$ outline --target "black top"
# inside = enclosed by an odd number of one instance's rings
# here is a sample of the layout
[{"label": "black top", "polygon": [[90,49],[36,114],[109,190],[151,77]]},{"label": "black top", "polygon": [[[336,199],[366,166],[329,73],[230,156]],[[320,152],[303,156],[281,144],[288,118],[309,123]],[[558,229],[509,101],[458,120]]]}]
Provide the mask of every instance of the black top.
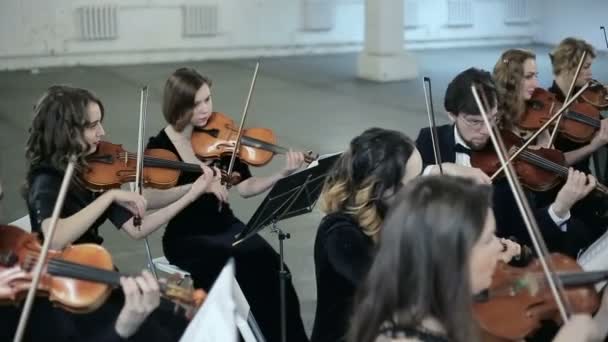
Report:
[{"label": "black top", "polygon": [[[221,211],[218,210],[219,206],[219,201],[215,195],[210,193],[205,193],[177,214],[168,224],[165,233],[165,238],[189,236],[204,234],[215,234],[224,232],[226,228],[230,226],[238,220],[233,213],[228,203],[223,203]],[[176,154],[180,160],[182,160],[177,150],[163,128],[157,136],[150,138],[146,148],[153,149],[163,149],[168,150]],[[199,173],[182,171],[178,179],[177,186],[192,183],[201,175]],[[247,165],[243,163],[237,157],[234,167],[234,171],[240,173],[242,181],[251,177],[251,173]],[[220,166],[227,166],[231,158],[228,157],[223,159],[219,162]]]},{"label": "black top", "polygon": [[[27,181],[29,186],[26,199],[29,213],[32,231],[41,233],[41,225],[44,220],[51,217],[59,192],[63,178],[63,172],[48,166],[41,166],[32,170],[28,176]],[[112,203],[108,209],[104,212],[82,236],[77,239],[74,243],[89,243],[102,244],[103,238],[98,234],[98,229],[108,218],[118,229],[133,216],[131,212],[118,204]],[[93,192],[74,182],[73,181],[66,195],[60,218],[65,218],[75,214],[87,206],[103,193],[99,192]]]},{"label": "black top", "polygon": [[372,261],[374,246],[372,239],[364,234],[359,226],[352,217],[338,213],[328,215],[321,221],[316,237],[314,251],[317,291],[317,303],[315,320],[311,338],[311,342],[328,342],[343,341],[347,331],[355,292],[362,281]]},{"label": "black top", "polygon": [[[514,238],[521,244],[531,245],[531,240],[517,206],[512,192],[505,177],[494,181],[493,186],[493,208],[496,220],[496,235],[500,237],[509,238]],[[537,222],[544,238],[546,239],[549,250],[554,251],[558,251],[562,249],[562,242],[564,234],[551,218],[548,212],[548,207],[537,207],[535,201],[534,194],[527,191],[526,194],[533,210]],[[454,163],[456,158],[454,129],[454,125],[444,125],[437,127],[437,133],[442,161]],[[417,147],[421,154],[425,166],[435,164],[435,160],[432,145],[430,130],[429,128],[424,128],[420,132],[416,140]]]},{"label": "black top", "polygon": [[[586,143],[580,143],[572,141],[568,139],[561,134],[558,134],[555,140],[555,147],[559,150],[563,152],[569,152],[580,148],[586,145]],[[572,166],[576,169],[587,174],[591,173],[589,166],[590,160],[590,156],[587,156]],[[556,95],[557,100],[563,103],[565,100],[565,95],[556,83],[555,80],[552,85],[548,90],[548,91]],[[577,90],[581,88],[575,88],[574,92],[579,91]]]}]

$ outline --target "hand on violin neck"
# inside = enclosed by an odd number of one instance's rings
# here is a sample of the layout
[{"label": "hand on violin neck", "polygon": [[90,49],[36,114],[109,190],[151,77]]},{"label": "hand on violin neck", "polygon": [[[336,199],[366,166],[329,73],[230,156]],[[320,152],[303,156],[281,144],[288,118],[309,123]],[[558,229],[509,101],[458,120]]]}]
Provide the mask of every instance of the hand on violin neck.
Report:
[{"label": "hand on violin neck", "polygon": [[284,168],[281,172],[281,175],[284,177],[288,176],[293,173],[299,169],[304,165],[305,157],[302,152],[295,152],[291,150],[285,154],[286,160],[286,164]]},{"label": "hand on violin neck", "polygon": [[596,187],[597,182],[594,176],[583,173],[572,168],[569,168],[567,181],[557,195],[552,207],[553,210],[556,215],[562,218],[568,216],[568,214],[573,205],[586,196]]},{"label": "hand on violin neck", "polygon": [[125,296],[125,303],[119,315],[115,324],[115,330],[121,337],[126,339],[134,334],[151,312],[155,310],[160,305],[160,289],[156,280],[149,272],[144,270],[141,276],[135,277],[121,278],[120,280]]}]

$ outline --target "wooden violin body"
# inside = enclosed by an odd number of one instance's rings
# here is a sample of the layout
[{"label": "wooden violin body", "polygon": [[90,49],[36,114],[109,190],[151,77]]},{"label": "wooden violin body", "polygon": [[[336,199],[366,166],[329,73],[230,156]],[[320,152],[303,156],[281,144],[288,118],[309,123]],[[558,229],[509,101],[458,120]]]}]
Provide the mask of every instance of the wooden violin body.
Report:
[{"label": "wooden violin body", "polygon": [[[522,152],[513,162],[516,173],[524,185],[533,190],[538,191],[546,191],[556,186],[561,183],[560,173],[551,168],[554,164],[561,166],[565,165],[565,158],[562,152],[554,149],[536,149]],[[487,174],[491,175],[501,168],[500,160],[492,147],[488,146],[487,148],[481,151],[475,151],[471,157],[471,163],[473,167],[479,168]],[[503,130],[501,133],[506,149],[510,152],[522,144],[521,138],[509,131]],[[542,166],[537,165],[541,162]]]},{"label": "wooden violin body", "polygon": [[[239,131],[234,121],[224,113],[218,112],[213,112],[204,128],[197,128],[193,131],[191,140],[193,149],[196,155],[202,159],[217,159],[223,156],[231,155],[234,152]],[[277,138],[273,131],[267,128],[248,128],[243,130],[241,140],[238,156],[240,160],[252,166],[263,166],[269,163],[275,154],[285,153],[289,150],[276,144]],[[304,157],[309,164],[316,158],[309,155]]]},{"label": "wooden violin body", "polygon": [[[563,115],[560,121],[559,130],[565,137],[572,141],[582,143],[590,141],[600,126],[601,115],[599,110],[594,106],[588,103],[576,101],[570,107]],[[539,129],[542,126],[562,107],[562,103],[558,101],[555,95],[548,91],[541,88],[536,88],[531,99],[527,101],[526,110],[517,124],[522,129],[531,131]]]},{"label": "wooden violin body", "polygon": [[[49,296],[49,300],[69,311],[80,313],[86,313],[97,309],[107,299],[111,292],[111,287],[106,284],[50,275],[59,266],[47,262],[37,290],[39,295]],[[26,233],[17,227],[9,226],[0,226],[0,267],[7,267],[17,264],[28,273],[34,266],[41,247],[35,235]],[[91,244],[85,244],[76,246],[71,246],[62,251],[49,251],[48,260],[62,260],[68,262],[76,262],[81,265],[86,265],[107,270],[113,270],[112,258],[108,252],[99,245]],[[15,291],[10,298],[0,298],[4,302],[14,302],[22,300],[29,287],[29,282],[21,282],[14,287]],[[77,265],[65,265],[66,269],[72,266],[77,269]]]},{"label": "wooden violin body", "polygon": [[[539,328],[543,320],[551,320],[561,323],[557,305],[545,278],[539,261],[535,260],[526,267],[522,268],[510,266],[501,262],[497,265],[489,292],[489,299],[483,302],[474,303],[474,314],[481,329],[488,335],[508,341],[521,340]],[[593,314],[599,308],[600,298],[592,284],[573,286],[563,279],[566,296],[573,313],[586,313]],[[581,267],[572,259],[561,254],[554,253],[549,256],[555,268],[555,272],[565,272],[582,271]]]},{"label": "wooden violin body", "polygon": [[[93,244],[70,245],[61,251],[50,251],[45,262],[40,282],[36,290],[38,295],[48,296],[50,301],[66,310],[77,313],[85,313],[93,311],[103,304],[111,293],[113,287],[120,286],[120,277],[128,276],[115,271],[110,253],[99,245]],[[26,272],[30,272],[34,267],[41,248],[35,234],[29,234],[16,227],[10,226],[0,226],[0,267],[11,267],[17,265]],[[176,312],[181,311],[190,320],[207,296],[203,290],[181,286],[176,279],[159,279],[159,284],[164,301],[160,304],[169,305],[171,310]],[[9,297],[0,298],[1,303],[13,303],[22,300],[30,285],[29,281],[19,281],[11,285],[14,290]]]},{"label": "wooden violin body", "polygon": [[595,80],[592,80],[590,85],[581,95],[582,100],[592,105],[601,110],[604,110],[608,108],[608,90],[606,86]]},{"label": "wooden violin body", "polygon": [[[198,129],[193,132],[192,137],[192,145],[197,156],[204,159],[220,158],[222,156],[230,154],[234,151],[238,134],[238,127],[232,119],[223,113],[217,112],[213,112],[204,129]],[[243,161],[253,166],[263,166],[270,162],[274,154],[272,151],[265,150],[261,148],[252,147],[247,144],[242,144],[237,156]],[[242,139],[252,138],[268,144],[276,144],[276,137],[271,129],[264,128],[249,128],[243,130]]]},{"label": "wooden violin body", "polygon": [[[88,187],[93,190],[105,190],[120,187],[122,184],[135,181],[137,159],[135,155],[123,149],[123,146],[103,141],[99,143],[97,151],[87,158],[88,167],[84,173],[83,178]],[[177,156],[169,150],[161,149],[147,149],[144,153],[143,160],[144,164],[143,173],[143,182],[145,186],[161,189],[167,189],[175,186],[182,171],[197,172],[203,173],[200,165],[181,162]]]}]

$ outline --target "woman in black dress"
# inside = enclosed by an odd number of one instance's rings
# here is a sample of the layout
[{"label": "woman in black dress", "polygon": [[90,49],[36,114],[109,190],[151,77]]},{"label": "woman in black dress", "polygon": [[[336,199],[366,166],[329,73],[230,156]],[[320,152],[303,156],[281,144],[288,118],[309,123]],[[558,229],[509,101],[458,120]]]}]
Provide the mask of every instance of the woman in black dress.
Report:
[{"label": "woman in black dress", "polygon": [[400,132],[376,128],[370,128],[352,140],[348,149],[340,158],[327,180],[321,195],[321,209],[326,215],[320,224],[315,241],[314,255],[317,285],[317,307],[311,341],[316,342],[344,341],[354,294],[372,261],[375,243],[379,236],[381,224],[393,194],[406,182],[422,173],[422,160],[412,141]]},{"label": "woman in black dress", "polygon": [[[49,228],[50,219],[70,155],[76,157],[75,173],[65,200],[51,245],[51,249],[61,249],[74,243],[102,243],[103,239],[97,231],[107,218],[118,228],[123,230],[131,237],[137,239],[145,237],[166,223],[169,219],[206,189],[212,177],[211,170],[197,180],[188,193],[178,201],[146,217],[146,200],[136,193],[116,189],[99,193],[88,190],[81,178],[87,167],[86,158],[94,152],[105,133],[102,124],[104,109],[100,100],[87,90],[65,86],[51,86],[35,106],[34,115],[26,150],[28,169],[24,191],[33,232],[38,232],[43,239]],[[107,325],[112,325],[117,316],[125,316],[119,310],[123,302],[122,292],[115,290],[102,307],[90,314],[76,315],[61,311],[66,318],[60,321],[68,323],[85,336]],[[138,320],[137,327],[158,304],[158,284],[148,275],[143,278],[136,278],[137,283],[142,290],[151,283],[155,288],[156,306],[150,306],[141,312],[146,314]],[[142,338],[159,338],[166,335],[158,329],[142,329]],[[178,338],[186,323],[178,319],[171,331],[173,340]],[[136,228],[132,220],[135,214],[142,218],[141,228]],[[130,329],[127,335],[120,334],[124,339],[136,331]],[[126,309],[133,310],[128,299]],[[50,320],[45,324],[54,324]],[[153,296],[146,301],[151,301]]]},{"label": "woman in black dress", "polygon": [[[207,191],[172,219],[167,226],[163,239],[163,249],[166,257],[173,264],[189,272],[192,276],[195,286],[209,290],[230,256],[235,259],[236,279],[251,307],[252,313],[267,341],[280,341],[279,256],[261,236],[256,235],[235,247],[231,246],[235,236],[245,228],[245,224],[234,215],[228,203],[227,188],[220,182],[219,172]],[[213,114],[211,91],[211,81],[190,68],[182,68],[175,71],[167,80],[164,88],[163,113],[168,125],[149,141],[147,147],[167,149],[177,154],[182,161],[204,165],[196,156],[191,144],[192,131],[204,129]],[[304,157],[303,153],[289,152],[286,156],[286,164],[283,170],[268,177],[253,177],[247,165],[237,158],[234,169],[241,177],[241,182],[234,187],[242,197],[251,197],[267,191],[280,179],[294,172],[303,165]],[[288,280],[286,289],[287,305],[287,341],[307,341],[300,314],[299,301],[292,282]],[[189,189],[197,174],[183,172],[178,181],[178,186],[168,191],[147,190],[145,195],[151,208],[164,206],[180,198]],[[214,165],[221,169],[227,167],[229,159],[224,158]]]}]

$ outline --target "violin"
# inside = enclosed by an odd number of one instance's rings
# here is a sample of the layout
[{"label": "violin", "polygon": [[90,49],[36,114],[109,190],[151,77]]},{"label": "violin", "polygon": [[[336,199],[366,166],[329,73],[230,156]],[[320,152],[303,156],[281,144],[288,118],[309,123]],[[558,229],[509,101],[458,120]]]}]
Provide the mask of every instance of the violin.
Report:
[{"label": "violin", "polygon": [[[125,275],[113,270],[112,258],[108,251],[96,244],[71,245],[62,251],[50,251],[44,266],[44,270],[36,294],[47,295],[52,302],[68,311],[76,313],[87,313],[93,311],[102,305],[109,296],[113,287],[120,287],[120,277]],[[17,227],[0,225],[0,267],[10,267],[18,265],[26,272],[31,272],[41,249],[37,236],[26,232]],[[203,302],[206,296],[204,290],[181,287],[175,280],[160,279],[159,283],[162,295],[161,305],[170,307],[174,312],[182,312],[189,320]],[[30,280],[18,280],[11,285],[14,290],[8,298],[0,298],[1,303],[12,303],[21,301],[29,288]]]},{"label": "violin", "polygon": [[608,90],[605,85],[596,80],[592,80],[590,85],[581,96],[582,100],[594,106],[600,110],[608,109]]},{"label": "violin", "polygon": [[[593,137],[595,133],[601,126],[601,117],[599,109],[595,106],[586,102],[575,101],[563,115],[558,130],[567,138],[572,141],[582,143],[590,141]],[[524,113],[517,124],[522,129],[531,131],[539,129],[544,124],[564,105],[558,100],[554,94],[541,88],[536,88],[531,98],[526,104],[526,109]],[[589,91],[589,87],[583,94]]]},{"label": "violin", "polygon": [[[95,153],[87,157],[88,166],[83,175],[84,182],[90,189],[100,191],[115,188],[119,188],[122,184],[135,181],[137,158],[136,154],[125,151],[121,145],[101,141]],[[182,171],[189,172],[203,173],[201,166],[197,164],[181,162],[175,154],[168,150],[162,149],[147,149],[144,153],[143,185],[159,189],[167,189],[175,186]]]},{"label": "violin", "polygon": [[[521,340],[539,328],[543,320],[551,320],[561,323],[561,319],[555,301],[542,270],[540,262],[537,258],[526,267],[515,267],[499,262],[493,276],[490,288],[476,297],[473,306],[474,315],[481,329],[486,334],[507,341]],[[558,253],[552,253],[549,257],[555,267],[554,277],[559,277],[565,289],[565,294],[573,312],[594,314],[599,307],[600,303],[599,295],[592,284],[608,279],[608,271],[602,271],[584,272],[574,259]]]},{"label": "violin", "polygon": [[[568,167],[565,166],[565,158],[563,153],[555,149],[541,148],[537,150],[527,149],[521,152],[513,161],[513,165],[517,174],[523,185],[534,191],[541,192],[549,190],[561,183],[562,179],[568,178]],[[474,151],[471,157],[471,165],[480,169],[489,175],[493,175],[501,166],[500,161],[494,149],[488,145],[484,150],[478,151]],[[511,131],[503,130],[500,132],[506,148],[510,153],[514,153],[523,142],[521,138]],[[608,195],[608,188],[604,185],[598,182],[595,190]]]},{"label": "violin", "polygon": [[[239,131],[238,127],[232,119],[225,114],[220,112],[213,112],[204,128],[195,128],[193,131],[191,141],[194,152],[200,159],[219,159],[220,157],[232,154],[234,150]],[[287,148],[276,145],[277,138],[273,131],[267,128],[248,128],[243,130],[241,141],[241,146],[238,152],[239,159],[245,163],[252,166],[263,166],[269,163],[275,154],[283,154],[289,151]],[[318,156],[312,156],[312,151],[305,155],[305,160],[308,164],[318,158]]]}]

